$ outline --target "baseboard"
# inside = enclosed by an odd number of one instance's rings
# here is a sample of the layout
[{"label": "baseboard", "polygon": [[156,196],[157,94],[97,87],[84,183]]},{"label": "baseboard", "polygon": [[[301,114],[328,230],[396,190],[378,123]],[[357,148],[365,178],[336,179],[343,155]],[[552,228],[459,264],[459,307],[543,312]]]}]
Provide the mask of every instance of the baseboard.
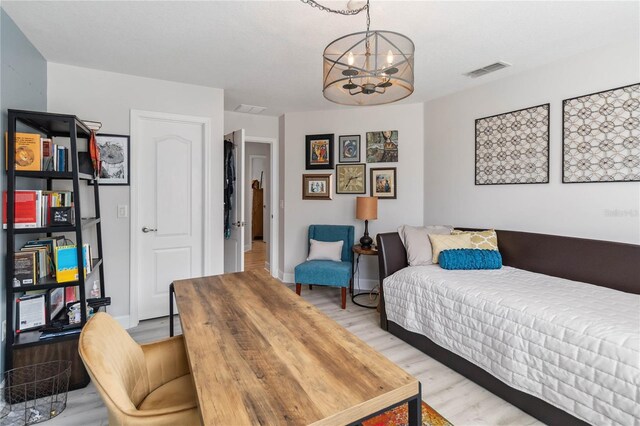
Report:
[{"label": "baseboard", "polygon": [[125,315],[121,316],[117,316],[113,318],[125,329],[127,329],[131,328],[130,321],[130,316],[128,315]]},{"label": "baseboard", "polygon": [[292,273],[286,273],[282,271],[279,271],[279,279],[285,283],[295,283],[295,275]]},{"label": "baseboard", "polygon": [[270,262],[266,261],[265,262],[265,266],[264,266],[267,271],[271,274]]},{"label": "baseboard", "polygon": [[357,275],[354,281],[354,289],[357,293],[358,289],[362,291],[369,291],[376,288],[379,284],[379,280],[377,279],[365,278],[360,278],[358,281]]},{"label": "baseboard", "polygon": [[250,243],[244,245],[244,252],[250,251],[252,247],[251,241]]}]

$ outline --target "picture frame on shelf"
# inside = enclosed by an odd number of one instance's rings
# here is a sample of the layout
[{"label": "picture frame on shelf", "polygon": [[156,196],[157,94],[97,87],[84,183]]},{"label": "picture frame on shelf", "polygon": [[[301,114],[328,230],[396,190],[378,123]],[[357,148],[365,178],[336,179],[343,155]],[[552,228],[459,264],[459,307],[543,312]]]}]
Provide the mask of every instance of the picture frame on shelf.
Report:
[{"label": "picture frame on shelf", "polygon": [[394,166],[390,168],[374,168],[370,169],[370,195],[373,197],[377,197],[380,199],[397,199],[397,170]]},{"label": "picture frame on shelf", "polygon": [[366,163],[359,163],[357,164],[336,164],[336,194],[366,194]]},{"label": "picture frame on shelf", "polygon": [[58,287],[53,289],[49,290],[48,298],[49,312],[49,321],[53,321],[66,306],[65,301],[65,287]]},{"label": "picture frame on shelf", "polygon": [[360,163],[361,141],[360,135],[342,135],[338,137],[339,153],[339,163]]},{"label": "picture frame on shelf", "polygon": [[130,139],[129,135],[106,134],[98,134],[96,137],[96,143],[100,153],[100,168],[99,185],[115,185],[128,186],[130,183]]},{"label": "picture frame on shelf", "polygon": [[332,174],[303,174],[302,179],[302,196],[303,200],[332,200]]},{"label": "picture frame on shelf", "polygon": [[334,134],[320,134],[316,135],[306,135],[305,158],[305,164],[306,170],[330,170],[334,168],[333,148],[334,142]]}]

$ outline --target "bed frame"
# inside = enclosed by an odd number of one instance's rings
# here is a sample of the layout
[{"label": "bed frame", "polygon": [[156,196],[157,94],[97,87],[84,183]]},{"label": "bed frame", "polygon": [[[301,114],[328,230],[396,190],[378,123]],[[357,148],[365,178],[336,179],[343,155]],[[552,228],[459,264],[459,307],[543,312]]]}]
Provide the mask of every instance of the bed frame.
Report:
[{"label": "bed frame", "polygon": [[[636,245],[604,241],[522,232],[497,230],[500,251],[505,265],[525,270],[597,285],[640,295],[640,246]],[[383,283],[384,278],[407,266],[406,252],[397,232],[378,234],[377,238],[380,281],[380,323],[381,327],[495,394],[548,425],[586,425],[587,423],[534,396],[510,387],[486,371],[456,354],[438,345],[423,335],[408,331],[392,321],[387,320],[384,300]]]}]

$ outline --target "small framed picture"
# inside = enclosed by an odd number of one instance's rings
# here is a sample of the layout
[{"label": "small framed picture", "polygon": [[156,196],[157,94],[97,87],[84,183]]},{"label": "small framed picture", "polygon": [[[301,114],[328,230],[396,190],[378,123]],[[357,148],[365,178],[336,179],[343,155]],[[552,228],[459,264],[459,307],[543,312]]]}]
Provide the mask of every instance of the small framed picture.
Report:
[{"label": "small framed picture", "polygon": [[333,155],[333,150],[334,134],[323,134],[321,135],[306,135],[306,169],[310,170],[333,169],[334,164]]},{"label": "small framed picture", "polygon": [[392,168],[372,168],[370,171],[371,175],[370,179],[371,191],[370,189],[371,196],[375,196],[381,199],[397,199],[397,188],[396,167]]},{"label": "small framed picture", "polygon": [[332,174],[303,174],[303,183],[302,181],[303,188],[302,195],[303,200],[332,200]]},{"label": "small framed picture", "polygon": [[336,165],[336,194],[366,194],[366,164],[361,163],[359,164],[340,164]]},{"label": "small framed picture", "polygon": [[101,134],[96,136],[96,141],[100,154],[100,161],[101,165],[99,185],[129,185],[129,173],[130,163],[129,159],[130,145],[130,139],[128,135]]},{"label": "small framed picture", "polygon": [[339,136],[339,163],[360,163],[360,146],[361,140],[360,135],[349,135],[345,136]]},{"label": "small framed picture", "polygon": [[63,309],[65,306],[65,287],[58,287],[53,289],[49,290],[49,320],[53,321]]},{"label": "small framed picture", "polygon": [[385,131],[366,132],[366,163],[377,163],[398,162],[398,130],[383,130]]}]

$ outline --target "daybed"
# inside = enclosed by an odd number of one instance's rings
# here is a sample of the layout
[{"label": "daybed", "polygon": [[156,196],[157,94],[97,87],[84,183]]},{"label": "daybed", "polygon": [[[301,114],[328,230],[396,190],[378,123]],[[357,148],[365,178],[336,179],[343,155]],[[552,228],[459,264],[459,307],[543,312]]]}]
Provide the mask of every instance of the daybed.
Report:
[{"label": "daybed", "polygon": [[501,270],[479,271],[446,271],[435,265],[408,267],[405,249],[397,233],[378,234],[381,292],[381,326],[397,336],[547,424],[602,424],[625,425],[640,424],[640,295],[640,246],[618,243],[509,231],[496,231],[504,266]]}]

